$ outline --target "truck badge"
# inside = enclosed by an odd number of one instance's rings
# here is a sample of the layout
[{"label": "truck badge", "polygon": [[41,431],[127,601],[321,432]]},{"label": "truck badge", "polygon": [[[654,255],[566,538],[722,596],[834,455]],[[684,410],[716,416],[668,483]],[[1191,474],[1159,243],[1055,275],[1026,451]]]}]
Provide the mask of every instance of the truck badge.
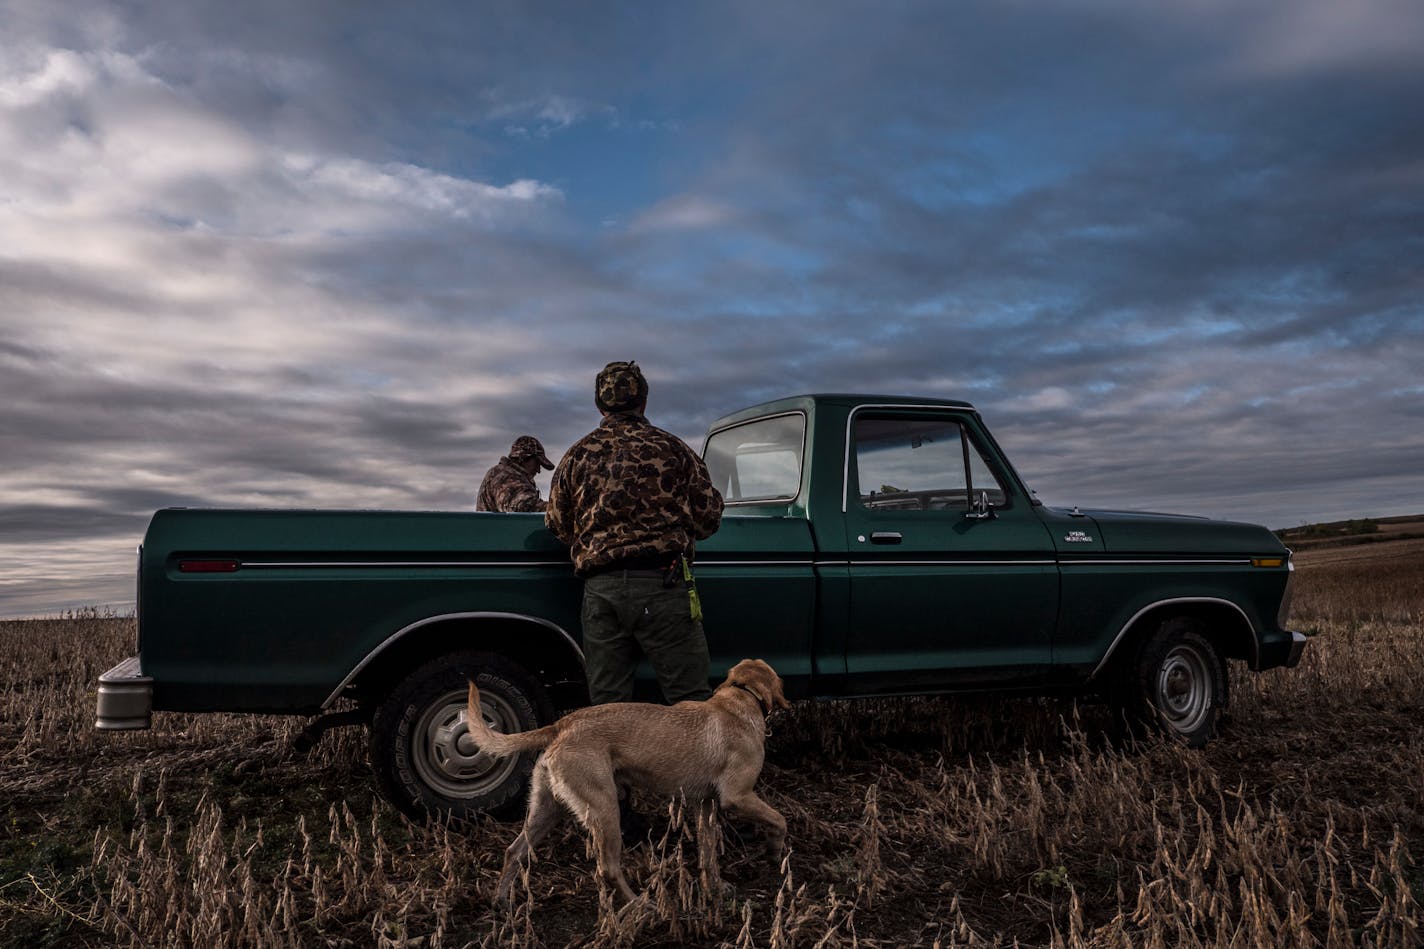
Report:
[{"label": "truck badge", "polygon": [[1068,543],[1093,543],[1093,538],[1082,531],[1069,531],[1063,540]]}]

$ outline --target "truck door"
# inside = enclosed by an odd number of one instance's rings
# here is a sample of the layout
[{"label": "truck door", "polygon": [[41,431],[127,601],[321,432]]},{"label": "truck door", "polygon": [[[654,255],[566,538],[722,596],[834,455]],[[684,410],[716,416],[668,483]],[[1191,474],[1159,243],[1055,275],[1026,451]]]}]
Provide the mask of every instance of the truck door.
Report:
[{"label": "truck door", "polygon": [[931,408],[863,407],[853,412],[849,423],[844,504],[851,593],[847,660],[848,689],[853,693],[892,692],[1036,682],[1048,676],[1058,601],[1058,576],[1052,539],[1021,489],[986,444],[970,416]]}]

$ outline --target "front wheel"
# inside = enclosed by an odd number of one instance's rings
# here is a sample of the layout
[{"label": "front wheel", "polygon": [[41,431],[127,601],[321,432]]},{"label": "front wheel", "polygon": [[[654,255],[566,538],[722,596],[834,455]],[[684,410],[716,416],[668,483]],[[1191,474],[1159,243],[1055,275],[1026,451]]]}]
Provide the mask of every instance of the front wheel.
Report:
[{"label": "front wheel", "polygon": [[1198,631],[1194,623],[1184,618],[1166,620],[1141,646],[1133,659],[1120,672],[1115,702],[1129,727],[1137,733],[1155,731],[1177,738],[1190,747],[1201,747],[1209,741],[1223,715],[1227,700],[1227,682],[1225,665],[1214,645]]},{"label": "front wheel", "polygon": [[403,812],[415,818],[446,815],[468,818],[485,811],[505,818],[522,810],[523,794],[535,760],[532,754],[497,759],[478,751],[466,729],[467,683],[473,677],[481,693],[481,710],[487,724],[496,731],[510,733],[534,729],[553,720],[553,709],[543,688],[515,663],[492,653],[464,652],[440,657],[423,665],[406,677],[377,709],[371,724],[370,758],[382,794]]}]

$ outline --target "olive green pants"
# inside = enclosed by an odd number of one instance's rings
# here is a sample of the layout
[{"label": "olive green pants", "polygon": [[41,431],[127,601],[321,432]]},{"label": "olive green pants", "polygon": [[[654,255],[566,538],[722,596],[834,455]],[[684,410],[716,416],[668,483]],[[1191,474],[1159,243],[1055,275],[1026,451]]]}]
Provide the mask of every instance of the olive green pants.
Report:
[{"label": "olive green pants", "polygon": [[709,653],[701,622],[692,619],[688,588],[680,581],[668,588],[658,577],[626,577],[619,572],[593,576],[585,580],[581,614],[586,671],[592,704],[633,700],[635,670],[640,656],[646,656],[654,669],[665,701],[669,704],[688,699],[699,700],[709,698]]}]

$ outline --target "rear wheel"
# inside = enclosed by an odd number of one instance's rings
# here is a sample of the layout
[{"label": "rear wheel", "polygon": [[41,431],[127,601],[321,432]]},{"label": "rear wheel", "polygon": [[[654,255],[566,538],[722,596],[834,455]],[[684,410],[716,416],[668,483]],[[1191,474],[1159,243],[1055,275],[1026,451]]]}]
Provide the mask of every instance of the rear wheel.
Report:
[{"label": "rear wheel", "polygon": [[487,724],[496,731],[510,733],[531,730],[553,720],[553,709],[543,688],[518,665],[493,653],[465,652],[440,657],[423,665],[407,676],[378,708],[371,723],[370,760],[383,794],[402,811],[416,818],[448,814],[464,818],[486,811],[502,817],[515,816],[522,810],[525,788],[535,760],[531,754],[496,759],[479,751],[466,728],[467,684],[473,678],[481,692],[481,710]]},{"label": "rear wheel", "polygon": [[1202,747],[1211,738],[1224,714],[1227,698],[1227,683],[1225,665],[1214,645],[1199,631],[1195,623],[1185,618],[1165,620],[1142,644],[1133,659],[1121,670],[1117,684],[1116,703],[1128,726],[1136,733],[1157,732],[1180,739],[1190,747]]}]

